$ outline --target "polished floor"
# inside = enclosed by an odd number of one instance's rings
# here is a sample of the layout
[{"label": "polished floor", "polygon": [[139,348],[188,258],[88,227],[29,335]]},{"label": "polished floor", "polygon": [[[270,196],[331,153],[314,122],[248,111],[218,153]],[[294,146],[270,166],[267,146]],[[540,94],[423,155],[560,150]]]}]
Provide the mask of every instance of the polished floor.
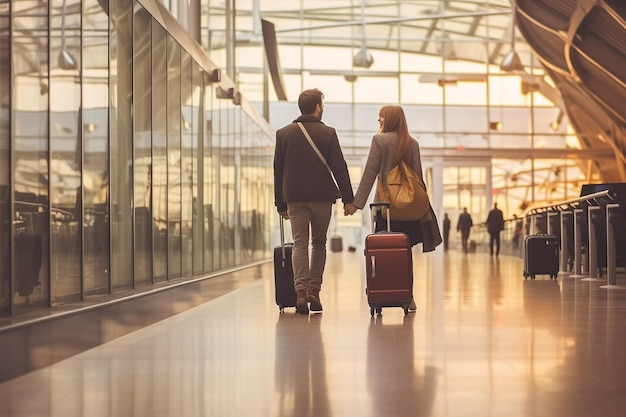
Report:
[{"label": "polished floor", "polygon": [[[532,281],[523,279],[521,259],[507,256],[493,257],[483,253],[463,254],[455,251],[414,254],[416,312],[405,316],[400,308],[384,308],[382,317],[371,318],[365,296],[363,254],[358,252],[329,253],[322,297],[324,313],[306,316],[297,316],[292,308],[280,314],[274,300],[272,264],[262,264],[249,284],[190,310],[40,370],[19,377],[0,385],[0,417],[76,416],[163,417],[242,416],[346,417],[350,416],[549,417],[625,416],[626,400],[626,289],[605,287],[606,282],[562,275],[555,281],[543,275]],[[622,270],[617,284],[626,281]]]}]

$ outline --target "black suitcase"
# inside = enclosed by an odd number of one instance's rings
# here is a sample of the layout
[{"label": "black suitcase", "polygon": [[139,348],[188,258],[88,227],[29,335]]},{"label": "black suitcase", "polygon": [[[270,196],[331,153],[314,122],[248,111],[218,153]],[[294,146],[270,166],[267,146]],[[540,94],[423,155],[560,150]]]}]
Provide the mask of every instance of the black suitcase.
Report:
[{"label": "black suitcase", "polygon": [[281,215],[280,220],[280,234],[281,244],[274,248],[274,261],[275,283],[275,295],[276,303],[279,307],[279,311],[282,313],[285,307],[295,307],[297,298],[294,286],[294,280],[292,262],[292,255],[293,243],[285,243],[283,219]]},{"label": "black suitcase", "polygon": [[341,252],[343,249],[342,237],[338,235],[333,235],[330,240],[330,248],[332,252]]},{"label": "black suitcase", "polygon": [[551,279],[556,279],[559,271],[559,245],[558,238],[553,235],[538,234],[540,235],[530,235],[525,238],[524,265],[524,277],[534,279],[536,275],[543,274],[549,275]]},{"label": "black suitcase", "polygon": [[372,212],[372,231],[376,230],[375,223],[377,210],[385,207],[387,211],[387,230],[369,234],[365,240],[366,276],[366,291],[371,317],[376,313],[381,316],[383,307],[401,307],[404,311],[404,315],[408,314],[413,295],[413,275],[412,248],[408,236],[404,233],[390,231],[388,203],[371,203],[370,207]]}]

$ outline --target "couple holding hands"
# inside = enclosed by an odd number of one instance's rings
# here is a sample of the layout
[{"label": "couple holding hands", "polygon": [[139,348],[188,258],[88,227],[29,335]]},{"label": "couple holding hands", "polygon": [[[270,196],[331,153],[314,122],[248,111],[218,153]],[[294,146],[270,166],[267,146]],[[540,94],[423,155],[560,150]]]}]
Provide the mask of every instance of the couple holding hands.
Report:
[{"label": "couple holding hands", "polygon": [[[294,242],[292,260],[297,301],[296,312],[308,315],[309,303],[311,311],[322,311],[322,305],[319,296],[326,259],[326,239],[332,213],[332,206],[338,198],[343,198],[345,215],[351,215],[364,207],[374,183],[378,178],[384,189],[387,173],[402,160],[423,180],[422,168],[419,144],[409,133],[405,115],[401,106],[390,105],[381,107],[378,115],[379,131],[373,136],[366,165],[357,191],[353,194],[348,168],[335,129],[321,122],[324,108],[322,91],[316,89],[302,91],[298,100],[301,115],[293,122],[277,131],[274,164],[274,181],[275,203],[280,216],[290,220]],[[413,246],[422,242],[424,252],[433,251],[442,241],[434,211],[430,206],[427,213],[420,221],[391,221],[391,230],[407,233]],[[386,229],[386,222],[376,221],[376,231]],[[309,260],[309,239],[311,243],[311,254]],[[376,194],[374,202],[380,198]]]}]

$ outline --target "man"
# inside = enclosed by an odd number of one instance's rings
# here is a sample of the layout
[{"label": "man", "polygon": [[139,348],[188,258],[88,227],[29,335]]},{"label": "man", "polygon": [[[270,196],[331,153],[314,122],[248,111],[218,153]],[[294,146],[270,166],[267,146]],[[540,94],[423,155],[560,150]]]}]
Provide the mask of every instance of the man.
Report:
[{"label": "man", "polygon": [[[298,314],[308,314],[310,310],[316,312],[322,312],[322,305],[319,296],[326,259],[326,248],[327,234],[332,212],[332,206],[338,198],[342,198],[344,205],[353,201],[353,193],[347,165],[335,129],[324,124],[321,120],[323,112],[323,93],[317,89],[310,89],[302,92],[298,100],[301,116],[276,132],[276,142],[274,162],[274,182],[275,204],[280,215],[285,219],[290,219],[294,244],[292,254],[292,262],[294,273],[294,285],[297,293],[296,310]],[[328,165],[324,164],[307,139],[297,122],[301,122]],[[311,255],[309,260],[309,231],[311,235]]]},{"label": "man", "polygon": [[468,253],[468,241],[470,233],[470,230],[473,225],[473,221],[470,215],[467,211],[467,207],[464,207],[462,212],[459,217],[457,225],[457,231],[460,231],[461,233],[462,248],[464,253]]},{"label": "man", "polygon": [[447,251],[449,247],[449,236],[451,225],[451,221],[448,215],[448,213],[444,213],[443,226],[443,235],[444,251]]},{"label": "man", "polygon": [[495,251],[496,257],[499,256],[500,248],[500,233],[504,228],[504,223],[503,212],[497,208],[497,203],[494,203],[494,207],[489,213],[486,221],[487,227],[488,232],[490,236],[490,256],[493,256],[494,252],[494,242],[497,249]]}]

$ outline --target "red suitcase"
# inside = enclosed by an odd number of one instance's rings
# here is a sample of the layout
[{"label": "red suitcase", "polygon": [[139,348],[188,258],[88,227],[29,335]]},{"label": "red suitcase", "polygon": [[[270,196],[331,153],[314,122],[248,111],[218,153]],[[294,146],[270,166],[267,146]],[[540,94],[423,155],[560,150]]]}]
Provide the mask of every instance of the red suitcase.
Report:
[{"label": "red suitcase", "polygon": [[[389,231],[390,227],[389,217],[387,214],[387,230],[380,232],[369,234],[365,240],[366,278],[366,293],[372,317],[376,313],[381,316],[383,307],[402,307],[405,314],[408,314],[410,304],[412,300],[413,274],[413,269],[411,245],[408,237],[405,233]],[[374,203],[370,205],[372,213],[372,231],[375,227],[375,220],[378,209],[385,208],[389,214],[389,203]]]}]

